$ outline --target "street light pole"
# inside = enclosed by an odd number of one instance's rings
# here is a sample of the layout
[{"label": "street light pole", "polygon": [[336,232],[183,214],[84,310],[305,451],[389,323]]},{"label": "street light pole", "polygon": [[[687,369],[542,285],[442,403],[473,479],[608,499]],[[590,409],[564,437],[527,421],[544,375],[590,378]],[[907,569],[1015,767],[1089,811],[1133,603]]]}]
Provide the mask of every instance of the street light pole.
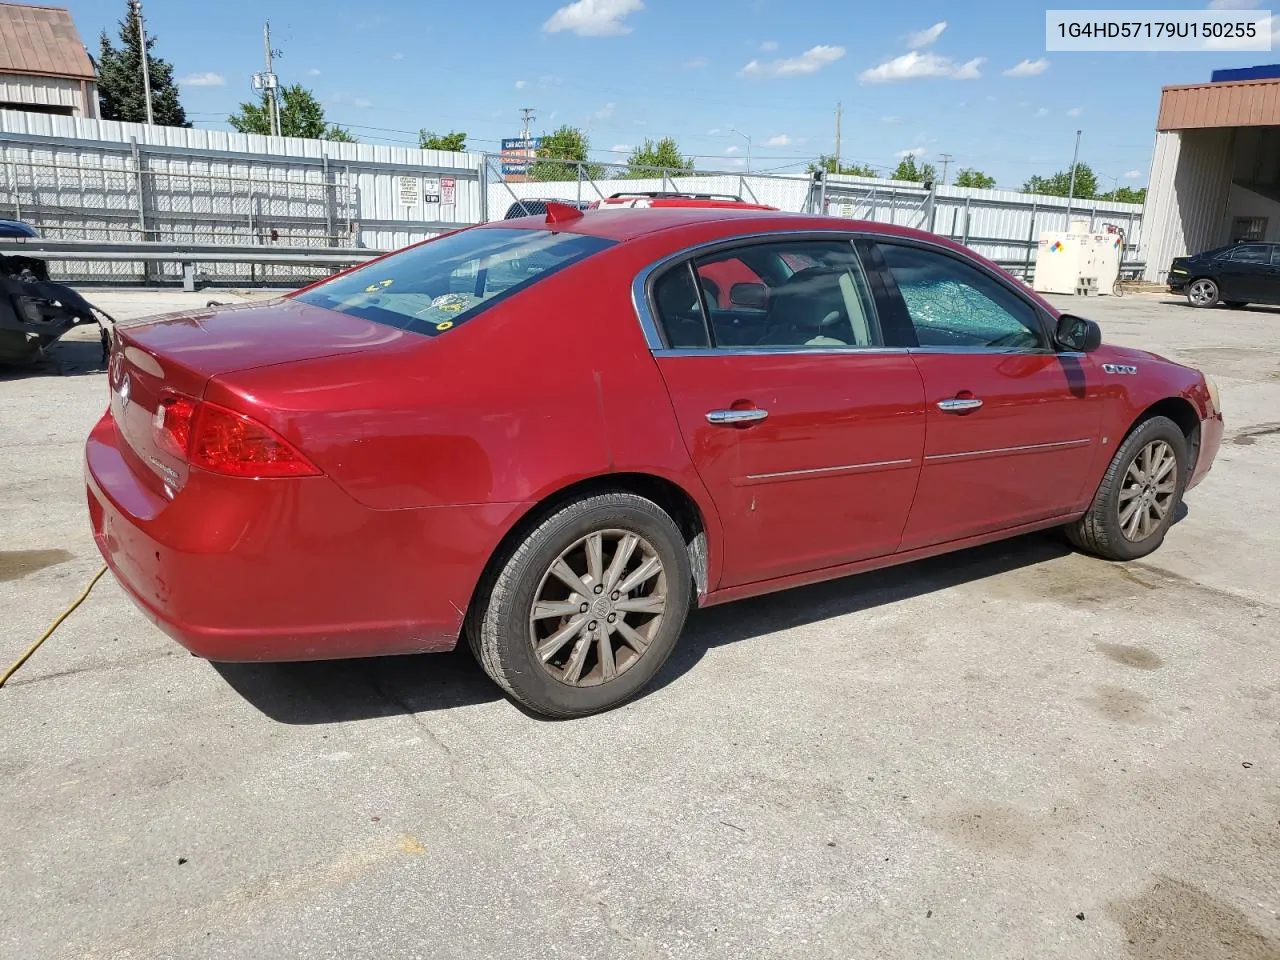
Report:
[{"label": "street light pole", "polygon": [[1074,195],[1074,190],[1076,182],[1076,176],[1078,161],[1081,131],[1077,130],[1072,164],[1071,168],[1067,208],[1066,209],[1067,229],[1070,230],[1070,217]]},{"label": "street light pole", "polygon": [[732,127],[730,132],[742,137],[746,142],[746,173],[751,174],[751,152],[752,142],[751,137]]}]

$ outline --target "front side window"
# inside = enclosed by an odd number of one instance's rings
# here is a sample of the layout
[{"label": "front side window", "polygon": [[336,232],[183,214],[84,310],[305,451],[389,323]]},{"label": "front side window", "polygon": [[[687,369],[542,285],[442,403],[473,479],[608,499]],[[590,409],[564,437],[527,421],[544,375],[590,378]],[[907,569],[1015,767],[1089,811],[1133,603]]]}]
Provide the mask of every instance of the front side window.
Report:
[{"label": "front side window", "polygon": [[659,277],[653,286],[653,301],[669,347],[760,348],[850,348],[874,346],[882,343],[873,300],[862,265],[848,240],[767,241],[734,247],[675,266]]},{"label": "front side window", "polygon": [[298,301],[433,337],[458,326],[492,304],[527,287],[553,273],[613,245],[614,241],[592,236],[536,230],[489,228],[460,231],[397,253],[295,295]]},{"label": "front side window", "polygon": [[1246,244],[1235,247],[1230,258],[1234,261],[1241,261],[1249,263],[1270,263],[1270,249],[1268,245],[1262,244]]},{"label": "front side window", "polygon": [[947,254],[918,247],[880,242],[879,247],[903,299],[920,346],[1009,349],[1037,349],[1046,345],[1034,308],[997,280],[975,267]]}]

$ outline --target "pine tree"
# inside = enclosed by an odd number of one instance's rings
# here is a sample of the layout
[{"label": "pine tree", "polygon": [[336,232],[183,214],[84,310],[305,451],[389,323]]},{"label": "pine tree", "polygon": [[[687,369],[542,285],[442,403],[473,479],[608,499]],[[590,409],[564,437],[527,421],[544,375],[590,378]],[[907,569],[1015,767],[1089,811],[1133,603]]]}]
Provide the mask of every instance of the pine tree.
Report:
[{"label": "pine tree", "polygon": [[[98,61],[100,114],[103,119],[131,122],[146,122],[147,114],[143,83],[141,41],[137,22],[130,5],[119,25],[120,48],[115,47],[105,31],[100,35],[100,49]],[[157,125],[190,127],[179,98],[179,92],[173,78],[173,68],[170,63],[151,54],[157,38],[151,35],[147,39],[147,52],[153,119]]]}]

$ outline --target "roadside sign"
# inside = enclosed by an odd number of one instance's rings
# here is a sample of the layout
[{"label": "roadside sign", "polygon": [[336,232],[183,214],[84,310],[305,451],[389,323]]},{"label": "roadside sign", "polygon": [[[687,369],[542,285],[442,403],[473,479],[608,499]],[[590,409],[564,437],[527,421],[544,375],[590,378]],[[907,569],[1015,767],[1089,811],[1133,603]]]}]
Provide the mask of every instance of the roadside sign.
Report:
[{"label": "roadside sign", "polygon": [[401,175],[396,178],[396,187],[400,205],[408,207],[416,207],[421,201],[421,180],[415,176]]},{"label": "roadside sign", "polygon": [[441,199],[441,183],[440,179],[428,178],[423,181],[423,187],[424,201],[427,203],[440,203]]},{"label": "roadside sign", "polygon": [[441,194],[441,202],[444,204],[454,204],[456,201],[456,178],[452,177],[442,177],[440,180]]}]

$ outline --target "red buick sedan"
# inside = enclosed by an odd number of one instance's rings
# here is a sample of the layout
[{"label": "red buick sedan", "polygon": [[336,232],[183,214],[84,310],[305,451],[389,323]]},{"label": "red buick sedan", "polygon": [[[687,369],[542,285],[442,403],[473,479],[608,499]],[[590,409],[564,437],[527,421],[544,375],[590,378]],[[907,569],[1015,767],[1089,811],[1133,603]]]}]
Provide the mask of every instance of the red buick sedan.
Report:
[{"label": "red buick sedan", "polygon": [[275,301],[173,314],[118,328],[109,369],[111,405],[86,442],[88,500],[95,539],[115,575],[148,617],[194,653],[214,661],[297,660],[450,650],[465,635],[486,672],[516,700],[545,715],[568,717],[610,708],[642,690],[674,647],[690,610],[1058,526],[1082,549],[1114,561],[1141,557],[1161,545],[1183,494],[1210,470],[1224,428],[1215,389],[1200,372],[1141,351],[1102,346],[1096,324],[1059,312],[990,263],[946,239],[894,226],[764,211],[724,209],[578,210],[550,203],[547,217],[490,223],[415,246]]}]

